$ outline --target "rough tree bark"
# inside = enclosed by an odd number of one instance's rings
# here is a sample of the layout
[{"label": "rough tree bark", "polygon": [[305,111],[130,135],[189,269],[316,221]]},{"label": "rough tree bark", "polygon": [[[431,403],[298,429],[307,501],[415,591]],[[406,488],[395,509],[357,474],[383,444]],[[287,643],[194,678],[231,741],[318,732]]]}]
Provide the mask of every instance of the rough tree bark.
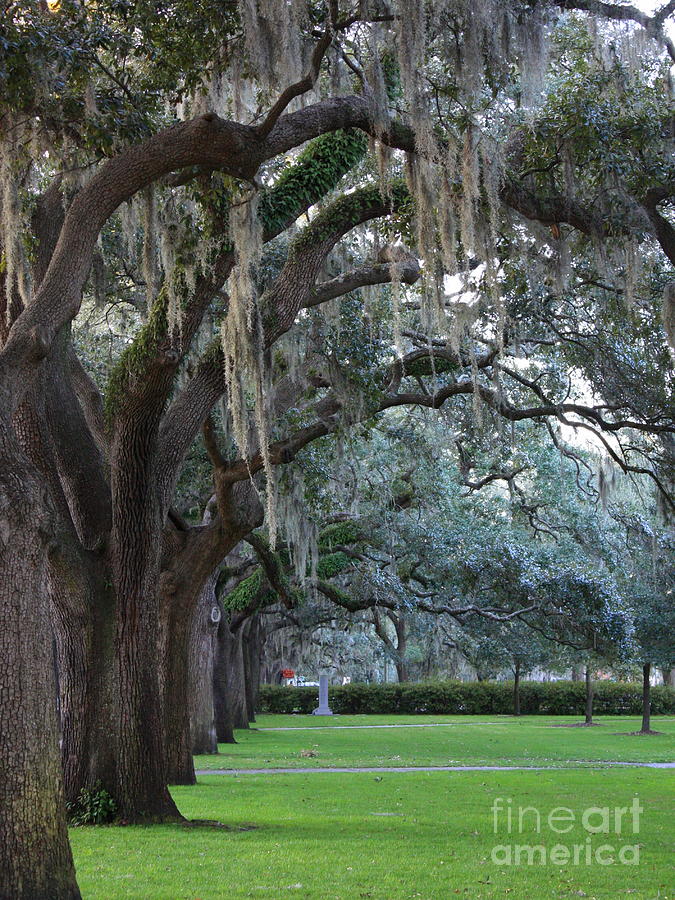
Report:
[{"label": "rough tree bark", "polygon": [[99,785],[114,796],[116,789],[116,760],[113,711],[116,694],[113,683],[114,661],[114,598],[109,584],[104,577],[109,569],[99,565],[83,571],[79,554],[66,554],[60,551],[51,562],[50,577],[53,625],[56,641],[59,679],[61,747],[66,797],[67,801],[75,801],[83,788],[92,789]]},{"label": "rough tree bark", "polygon": [[120,818],[127,821],[163,821],[181,818],[168,789],[158,665],[159,629],[160,625],[159,604],[160,552],[162,541],[162,520],[153,471],[156,457],[157,422],[150,414],[142,424],[134,414],[119,416],[111,455],[113,460],[111,485],[113,500],[111,547],[114,586],[116,595],[115,676],[118,693],[115,714],[117,726],[117,800]]},{"label": "rough tree bark", "polygon": [[3,626],[0,630],[0,754],[4,774],[0,781],[0,899],[5,900],[73,900],[80,898],[67,834],[62,775],[57,739],[56,688],[47,583],[47,558],[50,524],[45,514],[47,499],[28,463],[21,464],[22,454],[8,422],[0,425],[0,616]]}]

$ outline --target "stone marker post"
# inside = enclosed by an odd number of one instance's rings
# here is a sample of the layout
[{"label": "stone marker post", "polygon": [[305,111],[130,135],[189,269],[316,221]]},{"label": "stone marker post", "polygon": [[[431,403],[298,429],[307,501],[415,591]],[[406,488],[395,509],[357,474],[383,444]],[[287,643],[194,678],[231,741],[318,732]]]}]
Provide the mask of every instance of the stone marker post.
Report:
[{"label": "stone marker post", "polygon": [[319,690],[319,706],[313,710],[313,715],[334,715],[328,705],[328,676],[325,672],[320,675]]}]

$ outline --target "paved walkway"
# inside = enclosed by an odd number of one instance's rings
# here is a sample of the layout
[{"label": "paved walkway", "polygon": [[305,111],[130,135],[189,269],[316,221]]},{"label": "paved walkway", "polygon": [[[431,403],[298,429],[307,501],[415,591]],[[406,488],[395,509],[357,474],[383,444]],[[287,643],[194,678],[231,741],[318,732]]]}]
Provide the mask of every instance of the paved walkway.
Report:
[{"label": "paved walkway", "polygon": [[381,773],[450,772],[475,772],[544,771],[566,771],[572,769],[596,769],[611,766],[662,769],[675,769],[675,762],[657,763],[623,762],[591,762],[586,765],[558,766],[491,766],[487,765],[461,766],[412,766],[388,767],[320,767],[233,769],[196,769],[196,775],[271,775],[284,774]]},{"label": "paved walkway", "polygon": [[261,727],[254,726],[251,730],[264,731],[313,731],[327,729],[342,730],[373,729],[418,728],[447,727],[483,726],[486,725],[492,726],[504,724],[517,724],[516,722],[506,721],[507,722],[500,721],[498,722],[464,722],[442,723],[408,723],[366,725],[337,725],[329,724],[313,726],[295,726]]}]

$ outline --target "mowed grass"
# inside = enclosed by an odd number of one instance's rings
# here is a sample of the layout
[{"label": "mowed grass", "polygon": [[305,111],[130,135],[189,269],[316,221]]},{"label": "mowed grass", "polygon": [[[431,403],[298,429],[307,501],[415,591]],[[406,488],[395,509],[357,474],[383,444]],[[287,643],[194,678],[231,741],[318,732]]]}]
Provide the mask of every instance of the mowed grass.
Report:
[{"label": "mowed grass", "polygon": [[[195,757],[195,766],[200,769],[298,768],[327,767],[475,765],[575,766],[605,762],[675,762],[675,717],[653,717],[652,728],[662,733],[656,736],[636,736],[629,733],[640,729],[639,717],[603,717],[596,719],[602,726],[590,728],[556,727],[580,720],[574,717],[546,717],[410,716],[336,716],[329,719],[310,716],[275,716],[261,715],[253,728],[237,732],[237,745],[220,745],[219,755]],[[444,727],[363,728],[354,726],[391,724],[413,726],[442,722]],[[288,727],[298,730],[278,731],[259,730],[277,727]]]},{"label": "mowed grass", "polygon": [[[675,858],[672,843],[674,773],[644,769],[487,773],[344,774],[205,776],[197,786],[172,789],[182,813],[193,819],[218,818],[234,830],[172,826],[71,829],[71,837],[83,900],[225,900],[231,898],[310,898],[314,900],[404,899],[441,900],[452,897],[533,900],[577,898],[663,900],[675,897]],[[548,854],[553,845],[585,845],[590,837],[593,854],[602,843],[612,845],[615,857],[620,846],[640,843],[640,865],[586,863],[582,854],[580,865],[494,865],[490,857],[494,845],[543,844]],[[633,835],[631,819],[624,819],[622,834],[588,834],[578,821],[585,807],[629,806],[637,795],[643,810],[639,834]],[[503,816],[495,835],[492,805],[497,796],[517,807],[535,806],[545,821],[542,832],[536,833],[534,815],[525,816],[523,834],[509,834]],[[569,834],[553,834],[545,824],[548,813],[560,805],[572,809],[577,820]]]}]

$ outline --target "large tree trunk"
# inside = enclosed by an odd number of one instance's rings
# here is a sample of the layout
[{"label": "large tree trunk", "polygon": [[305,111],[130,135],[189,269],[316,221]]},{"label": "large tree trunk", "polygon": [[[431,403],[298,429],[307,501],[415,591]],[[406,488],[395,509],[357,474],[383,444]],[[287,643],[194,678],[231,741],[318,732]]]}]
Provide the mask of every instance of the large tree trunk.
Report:
[{"label": "large tree trunk", "polygon": [[222,665],[224,670],[227,701],[229,713],[233,728],[245,729],[249,727],[249,721],[246,694],[246,679],[242,630],[243,622],[233,633],[225,614],[222,628],[218,630],[219,650],[222,655]]},{"label": "large tree trunk", "polygon": [[642,705],[642,715],[641,734],[651,734],[651,728],[650,680],[651,672],[651,663],[647,663],[643,665],[643,682]]},{"label": "large tree trunk", "polygon": [[61,765],[58,751],[55,672],[47,586],[47,544],[48,522],[44,512],[46,500],[33,475],[22,460],[20,448],[5,425],[0,434],[0,617],[0,756],[2,771],[0,782],[0,899],[5,900],[73,900],[79,896],[67,834]]},{"label": "large tree trunk", "polygon": [[113,681],[114,671],[114,599],[107,577],[108,570],[103,561],[98,559],[99,570],[82,566],[78,555],[57,553],[51,562],[50,577],[54,629],[56,641],[59,677],[61,743],[66,799],[74,802],[83,788],[92,789],[100,785],[114,797],[116,789],[116,753],[113,735],[115,693]]},{"label": "large tree trunk", "polygon": [[260,615],[255,615],[255,630],[254,639],[250,645],[250,691],[252,707],[254,711],[258,709],[259,705],[259,698],[260,686],[262,678],[262,659],[265,641],[266,637]]},{"label": "large tree trunk", "polygon": [[224,634],[225,629],[229,633],[229,621],[221,606],[221,616],[216,637],[215,661],[213,677],[214,703],[215,721],[217,741],[221,743],[236,743],[228,686],[229,642],[228,635]]},{"label": "large tree trunk", "polygon": [[521,665],[520,661],[516,661],[514,669],[513,701],[513,716],[520,716],[520,685]]},{"label": "large tree trunk", "polygon": [[[115,795],[115,752],[112,721],[114,605],[109,561],[106,551],[110,527],[110,494],[103,455],[90,432],[71,381],[68,330],[59,335],[14,418],[18,438],[48,491],[53,509],[54,539],[48,570],[52,620],[58,661],[61,739],[66,799],[74,802],[83,788],[92,788],[99,784]],[[58,191],[52,218],[63,214],[61,198]]]},{"label": "large tree trunk", "polygon": [[[226,726],[228,705],[223,697],[214,696],[217,681],[226,682],[229,669],[229,657],[216,663],[217,675],[213,675],[216,638],[214,631],[228,624],[214,620],[206,628],[211,632],[210,646],[204,631],[198,639],[200,611],[209,621],[215,610],[221,610],[215,595],[218,566],[244,535],[259,523],[261,510],[256,493],[247,482],[242,489],[228,490],[224,510],[230,518],[212,518],[211,504],[207,509],[201,528],[177,531],[165,545],[161,588],[162,608],[169,611],[163,618],[162,680],[169,778],[170,783],[194,784],[192,711],[194,693],[197,689],[205,704],[197,717],[205,729],[198,740],[200,748],[210,747],[209,752],[217,752],[216,739],[233,741],[233,736]],[[199,688],[191,688],[196,676],[195,661],[205,653],[206,670],[197,676],[204,680]],[[194,643],[203,639],[205,643],[200,650]],[[213,732],[215,726],[215,732],[206,740],[205,733]],[[216,723],[214,727],[214,704]]]},{"label": "large tree trunk", "polygon": [[594,689],[590,666],[587,665],[585,672],[586,697],[585,712],[585,725],[593,725],[593,711]]},{"label": "large tree trunk", "polygon": [[404,615],[391,616],[395,628],[397,639],[395,662],[398,681],[402,683],[409,681],[409,674],[408,665],[406,660],[407,642],[407,623]]},{"label": "large tree trunk", "polygon": [[192,745],[190,731],[190,693],[189,689],[190,663],[189,659],[191,627],[191,597],[172,596],[167,597],[165,591],[161,589],[163,613],[158,668],[160,676],[167,779],[170,784],[192,785],[196,783],[192,753]]},{"label": "large tree trunk", "polygon": [[260,678],[260,657],[261,653],[260,636],[260,624],[258,616],[254,614],[245,624],[242,630],[245,682],[245,691],[248,722],[255,722],[255,714]]},{"label": "large tree trunk", "polygon": [[116,608],[116,682],[118,690],[117,733],[117,801],[121,819],[132,822],[168,821],[181,818],[168,789],[158,665],[159,649],[159,588],[162,523],[154,481],[155,431],[151,421],[139,427],[132,417],[126,422],[118,421],[112,455],[113,530],[112,535],[112,552]]},{"label": "large tree trunk", "polygon": [[668,669],[662,669],[662,673],[664,685],[675,687],[675,668]]},{"label": "large tree trunk", "polygon": [[221,615],[215,593],[217,574],[213,574],[202,590],[193,623],[191,634],[190,657],[190,726],[192,742],[192,753],[197,754],[214,754],[218,753],[214,707],[214,661],[218,627]]}]

